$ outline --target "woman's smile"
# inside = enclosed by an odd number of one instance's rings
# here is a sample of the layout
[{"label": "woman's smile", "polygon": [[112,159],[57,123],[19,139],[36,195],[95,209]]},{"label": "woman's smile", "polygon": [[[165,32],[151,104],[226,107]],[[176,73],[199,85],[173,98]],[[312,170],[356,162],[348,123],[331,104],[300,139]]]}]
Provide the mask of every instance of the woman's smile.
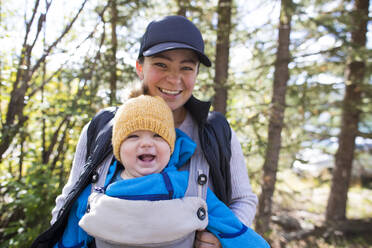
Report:
[{"label": "woman's smile", "polygon": [[159,91],[161,91],[163,94],[175,96],[180,94],[182,91],[183,90],[170,90],[158,87]]}]

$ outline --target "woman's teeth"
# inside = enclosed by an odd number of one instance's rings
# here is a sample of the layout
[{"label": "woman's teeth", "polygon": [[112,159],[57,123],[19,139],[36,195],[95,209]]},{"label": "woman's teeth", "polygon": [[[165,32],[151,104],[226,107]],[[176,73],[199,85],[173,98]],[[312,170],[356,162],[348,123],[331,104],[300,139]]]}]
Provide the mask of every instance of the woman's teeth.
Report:
[{"label": "woman's teeth", "polygon": [[176,90],[176,91],[164,89],[160,89],[162,93],[173,95],[176,95],[180,93],[182,91]]}]

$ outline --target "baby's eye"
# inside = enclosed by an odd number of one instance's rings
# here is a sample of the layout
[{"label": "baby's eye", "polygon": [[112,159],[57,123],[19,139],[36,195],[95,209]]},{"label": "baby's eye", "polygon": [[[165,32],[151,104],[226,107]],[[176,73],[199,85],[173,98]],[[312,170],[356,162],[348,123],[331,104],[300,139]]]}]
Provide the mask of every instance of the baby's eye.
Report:
[{"label": "baby's eye", "polygon": [[127,135],[129,136],[125,139],[137,138],[139,137],[139,136],[135,134],[130,134],[132,135]]},{"label": "baby's eye", "polygon": [[162,138],[159,134],[154,134],[153,138],[154,137],[158,137],[157,138],[159,137]]}]

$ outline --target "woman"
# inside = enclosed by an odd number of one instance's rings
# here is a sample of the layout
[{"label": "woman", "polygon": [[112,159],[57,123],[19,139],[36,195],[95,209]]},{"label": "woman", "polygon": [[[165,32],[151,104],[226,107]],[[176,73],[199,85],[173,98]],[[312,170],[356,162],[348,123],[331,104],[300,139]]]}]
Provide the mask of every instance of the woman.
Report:
[{"label": "woman", "polygon": [[[204,43],[201,33],[193,23],[181,16],[169,16],[160,20],[151,22],[147,27],[146,31],[141,40],[141,45],[136,66],[138,76],[148,94],[162,97],[173,111],[175,126],[191,137],[197,145],[197,150],[184,170],[190,170],[192,164],[199,163],[208,164],[201,148],[199,135],[203,133],[203,124],[206,120],[211,103],[197,100],[192,94],[197,78],[200,62],[208,67],[212,64],[209,59],[204,53]],[[227,181],[231,190],[231,196],[226,196],[225,202],[234,213],[245,225],[250,226],[256,213],[257,197],[252,191],[245,165],[244,158],[240,145],[234,132],[232,132],[231,143],[230,176]],[[56,199],[56,206],[52,212],[52,225],[57,219],[57,215],[64,206],[67,196],[73,189],[75,183],[84,170],[84,165],[86,161],[87,125],[83,130],[77,147],[73,165],[68,182],[63,189],[62,194]],[[194,247],[221,247],[217,238],[212,234],[206,231],[197,232],[194,243]],[[104,171],[112,161],[112,154],[103,161],[98,171],[98,175],[105,173]],[[208,182],[212,189],[218,188],[221,179],[212,177]],[[105,177],[98,177],[98,185]]]}]

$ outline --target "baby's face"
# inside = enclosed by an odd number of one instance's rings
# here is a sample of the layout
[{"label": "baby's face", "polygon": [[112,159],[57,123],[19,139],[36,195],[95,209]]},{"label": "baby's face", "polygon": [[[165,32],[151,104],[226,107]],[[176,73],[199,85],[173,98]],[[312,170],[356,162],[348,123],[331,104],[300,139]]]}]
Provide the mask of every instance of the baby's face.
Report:
[{"label": "baby's face", "polygon": [[122,143],[120,146],[120,157],[125,169],[122,175],[125,179],[133,178],[161,172],[165,168],[169,161],[171,153],[170,146],[162,137],[155,133],[151,131],[144,130],[140,130],[131,133]]}]

